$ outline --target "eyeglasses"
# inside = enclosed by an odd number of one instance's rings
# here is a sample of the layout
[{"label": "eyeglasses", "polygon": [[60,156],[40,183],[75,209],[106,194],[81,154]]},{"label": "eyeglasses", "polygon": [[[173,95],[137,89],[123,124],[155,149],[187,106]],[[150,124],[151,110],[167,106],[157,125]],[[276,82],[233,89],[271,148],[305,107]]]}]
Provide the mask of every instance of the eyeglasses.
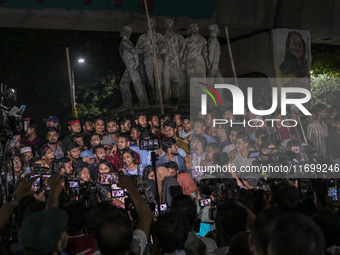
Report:
[{"label": "eyeglasses", "polygon": [[100,139],[99,138],[95,138],[95,139],[90,140],[90,142],[99,141]]},{"label": "eyeglasses", "polygon": [[26,155],[22,157],[26,158],[33,158],[33,156],[31,155]]},{"label": "eyeglasses", "polygon": [[21,161],[13,161],[14,164],[21,164]]},{"label": "eyeglasses", "polygon": [[57,137],[58,135],[59,134],[54,134],[52,135],[48,135],[49,138],[53,137]]},{"label": "eyeglasses", "polygon": [[76,143],[80,144],[84,144],[84,141],[76,141]]}]

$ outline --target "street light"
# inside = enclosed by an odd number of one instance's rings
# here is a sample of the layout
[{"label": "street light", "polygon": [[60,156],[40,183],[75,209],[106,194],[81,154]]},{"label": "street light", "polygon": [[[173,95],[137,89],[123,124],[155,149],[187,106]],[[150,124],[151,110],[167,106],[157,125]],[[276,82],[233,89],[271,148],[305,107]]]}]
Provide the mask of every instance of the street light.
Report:
[{"label": "street light", "polygon": [[[75,117],[78,118],[78,112],[75,96],[75,83],[74,72],[74,68],[73,70],[71,66],[72,74],[72,83],[73,97],[74,109],[75,113]],[[77,62],[81,64],[85,62],[86,61],[82,58],[79,58]]]},{"label": "street light", "polygon": [[[78,113],[76,105],[75,96],[75,85],[74,76],[74,72],[71,66],[68,47],[66,47],[66,55],[68,68],[68,72],[70,91],[71,99],[72,111],[72,115],[74,118],[78,118]],[[82,58],[78,58],[78,63],[83,63],[86,61]]]}]

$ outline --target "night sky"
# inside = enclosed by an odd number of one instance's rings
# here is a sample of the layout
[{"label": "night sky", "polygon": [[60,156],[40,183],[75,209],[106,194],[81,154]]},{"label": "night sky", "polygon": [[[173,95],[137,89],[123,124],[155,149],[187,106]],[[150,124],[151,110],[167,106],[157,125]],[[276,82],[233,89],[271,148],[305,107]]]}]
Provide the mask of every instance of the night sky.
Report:
[{"label": "night sky", "polygon": [[[38,121],[51,115],[55,115],[59,117],[62,123],[66,123],[71,117],[71,106],[67,68],[66,53],[65,47],[69,47],[71,60],[75,76],[77,101],[81,100],[79,97],[80,90],[86,90],[86,84],[90,83],[95,79],[99,79],[106,76],[109,72],[113,72],[119,79],[124,70],[124,66],[119,55],[118,49],[120,41],[119,33],[77,31],[20,29],[0,28],[1,38],[0,56],[1,56],[0,82],[18,90],[18,100],[14,103],[18,107],[23,104],[27,105],[25,117],[30,117]],[[75,61],[80,57],[86,59],[86,63],[81,65]]]}]

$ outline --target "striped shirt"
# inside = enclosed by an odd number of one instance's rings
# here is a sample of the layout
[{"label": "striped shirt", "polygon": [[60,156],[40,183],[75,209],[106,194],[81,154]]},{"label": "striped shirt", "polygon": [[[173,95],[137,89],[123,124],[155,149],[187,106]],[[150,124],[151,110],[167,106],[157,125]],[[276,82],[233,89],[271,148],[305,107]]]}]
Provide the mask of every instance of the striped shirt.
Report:
[{"label": "striped shirt", "polygon": [[329,136],[328,127],[327,125],[323,120],[321,124],[318,121],[314,120],[308,125],[307,135],[307,139],[312,142],[314,146],[317,151],[318,159],[327,159],[327,148],[326,146],[327,140],[328,134]]}]

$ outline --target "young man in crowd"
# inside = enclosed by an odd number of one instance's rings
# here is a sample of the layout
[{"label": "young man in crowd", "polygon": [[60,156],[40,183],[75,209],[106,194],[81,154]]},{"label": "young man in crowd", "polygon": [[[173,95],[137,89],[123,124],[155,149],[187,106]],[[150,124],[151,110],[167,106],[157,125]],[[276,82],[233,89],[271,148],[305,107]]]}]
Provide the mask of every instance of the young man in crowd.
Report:
[{"label": "young man in crowd", "polygon": [[132,127],[130,136],[131,140],[130,147],[137,147],[139,146],[141,131],[139,126],[135,126],[133,127]]},{"label": "young man in crowd", "polygon": [[182,113],[178,112],[175,112],[173,115],[173,120],[175,121],[176,125],[176,129],[179,131],[183,129],[182,122]]},{"label": "young man in crowd", "polygon": [[56,159],[60,159],[60,158],[64,157],[64,154],[61,147],[58,143],[59,139],[59,134],[58,130],[54,127],[51,127],[47,128],[46,141],[47,139],[47,145],[50,147],[54,154]]},{"label": "young man in crowd", "polygon": [[189,142],[190,135],[194,134],[194,130],[191,130],[190,114],[188,113],[184,113],[182,116],[182,123],[183,129],[178,132],[179,133],[179,137],[183,139],[186,143],[190,143]]},{"label": "young man in crowd", "polygon": [[[124,133],[120,133],[118,136],[118,140],[117,145],[115,151],[112,156],[106,158],[109,160],[116,171],[123,167],[123,153],[122,153],[125,149],[129,147],[130,143],[130,137],[129,135]],[[136,164],[139,164],[140,162],[140,158],[138,153],[134,151],[134,157]]]},{"label": "young man in crowd", "polygon": [[172,120],[168,120],[164,122],[163,126],[166,137],[174,138],[178,147],[181,148],[188,154],[190,151],[189,145],[182,140],[181,138],[177,137],[177,133],[176,122]]},{"label": "young man in crowd", "polygon": [[89,165],[88,168],[90,171],[90,173],[92,180],[97,180],[98,178],[98,165],[101,160],[105,160],[107,157],[105,149],[103,145],[97,145],[92,148],[93,150],[95,159],[94,162]]},{"label": "young man in crowd", "polygon": [[105,122],[103,117],[101,116],[97,116],[94,120],[93,125],[95,130],[93,131],[96,133],[101,135],[102,136],[106,135],[105,134]]},{"label": "young man in crowd", "polygon": [[160,119],[158,114],[150,114],[148,118],[148,123],[152,133],[154,135],[159,139],[162,140],[166,137],[164,136],[166,135],[162,134],[160,127]]},{"label": "young man in crowd", "polygon": [[216,139],[211,136],[207,135],[205,132],[205,121],[201,119],[199,119],[195,121],[194,126],[194,131],[195,135],[197,135],[204,136],[206,139],[208,144],[211,143],[215,143],[217,142]]},{"label": "young man in crowd", "polygon": [[225,124],[217,124],[216,127],[217,136],[219,139],[219,144],[221,148],[223,148],[228,145],[231,144],[228,134],[229,134],[229,126]]},{"label": "young man in crowd", "polygon": [[71,159],[73,168],[77,170],[83,164],[83,160],[80,156],[80,152],[79,145],[76,143],[71,141],[71,142],[68,143],[67,148],[67,157]]},{"label": "young man in crowd", "polygon": [[80,156],[85,159],[85,162],[89,164],[92,164],[94,159],[94,154],[92,148],[98,145],[102,144],[102,136],[100,134],[94,133],[92,133],[90,141],[91,149],[86,150],[82,151],[81,152]]},{"label": "young man in crowd", "polygon": [[318,160],[324,159],[328,158],[326,145],[328,134],[329,136],[328,127],[324,120],[327,116],[327,111],[328,109],[326,105],[319,103],[314,107],[312,111],[316,114],[316,119],[309,123],[307,133],[307,140],[311,141],[316,149],[317,151],[318,156]]},{"label": "young man in crowd", "polygon": [[176,145],[176,141],[174,138],[168,137],[163,140],[162,144],[162,148],[165,153],[164,155],[160,157],[156,164],[157,167],[162,166],[166,163],[170,161],[175,161],[178,165],[178,166],[180,173],[185,172],[187,172],[187,170],[184,158],[180,155],[178,153],[178,146]]},{"label": "young man in crowd", "polygon": [[90,148],[90,141],[89,143],[90,137],[94,131],[94,126],[92,120],[88,119],[90,118],[86,118],[81,122],[83,123],[82,127],[84,136],[84,145],[88,148]]},{"label": "young man in crowd", "polygon": [[129,133],[131,130],[131,121],[130,119],[126,117],[123,117],[119,119],[120,134],[121,133]]},{"label": "young man in crowd", "polygon": [[66,148],[67,144],[71,141],[71,136],[72,136],[77,133],[80,133],[81,131],[81,125],[79,120],[77,119],[76,119],[68,122],[68,128],[70,133],[66,136],[64,138],[62,142],[62,149],[65,155],[66,155],[67,150]]},{"label": "young man in crowd", "polygon": [[143,129],[147,129],[148,128],[147,115],[143,113],[140,112],[138,113],[135,114],[134,122],[135,120],[135,125],[139,126]]},{"label": "young man in crowd", "polygon": [[41,146],[42,145],[42,141],[41,137],[37,134],[37,126],[34,120],[31,120],[28,126],[28,130],[26,134],[25,135],[21,137],[20,142],[23,147],[27,146],[31,147],[34,155],[36,155],[35,154]]},{"label": "young man in crowd", "polygon": [[225,146],[226,147],[222,148],[222,152],[224,152],[228,153],[228,154],[230,158],[230,152],[236,149],[235,142],[236,144],[236,138],[239,132],[240,134],[241,132],[241,130],[233,127],[233,128],[230,129],[229,136],[230,144]]},{"label": "young man in crowd", "polygon": [[236,147],[236,151],[235,158],[233,158],[231,157],[230,159],[237,170],[240,170],[240,167],[243,166],[252,166],[252,162],[254,161],[254,158],[248,158],[249,151],[249,147],[251,143],[249,136],[245,133],[239,133],[237,136],[235,145]]},{"label": "young man in crowd", "polygon": [[207,144],[207,141],[205,137],[204,136],[196,135],[195,136],[191,144],[191,149],[193,152],[191,155],[191,169],[195,169],[197,166],[201,166],[203,161],[205,160]]},{"label": "young man in crowd", "polygon": [[103,143],[104,141],[111,144],[112,143],[116,144],[117,143],[119,128],[118,122],[117,120],[113,118],[110,118],[106,120],[106,129],[107,135],[103,136]]}]

